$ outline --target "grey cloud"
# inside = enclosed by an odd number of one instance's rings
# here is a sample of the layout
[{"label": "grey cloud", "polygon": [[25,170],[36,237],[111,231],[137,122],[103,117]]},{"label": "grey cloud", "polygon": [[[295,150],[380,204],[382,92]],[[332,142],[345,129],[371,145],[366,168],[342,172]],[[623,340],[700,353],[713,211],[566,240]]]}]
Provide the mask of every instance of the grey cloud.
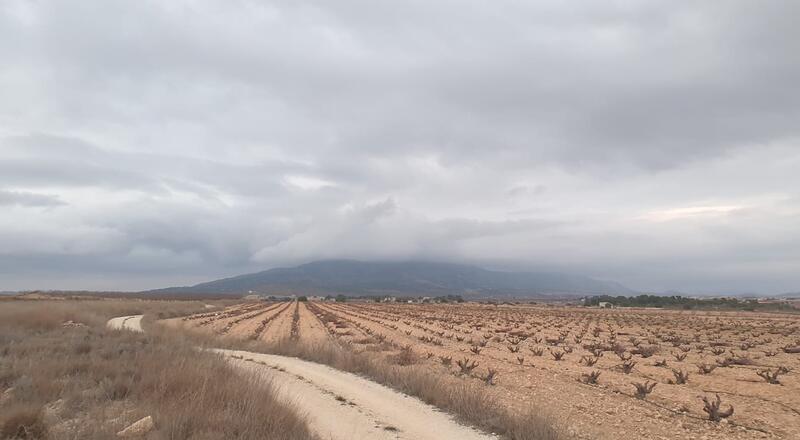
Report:
[{"label": "grey cloud", "polygon": [[216,196],[220,191],[252,196],[271,194],[283,191],[280,176],[293,173],[309,172],[310,168],[301,164],[278,161],[273,161],[251,164],[233,164],[211,159],[184,157],[178,155],[129,152],[104,149],[75,137],[36,134],[28,136],[17,136],[0,139],[0,145],[7,150],[7,158],[0,157],[0,172],[7,183],[33,187],[55,185],[125,189],[152,192],[164,192],[173,189],[189,191],[208,197]]},{"label": "grey cloud", "polygon": [[104,167],[79,161],[55,161],[46,159],[26,160],[12,160],[0,160],[0,172],[7,181],[18,185],[30,187],[38,187],[54,185],[77,186],[94,186],[124,188],[133,188],[147,190],[157,190],[157,185],[148,177],[139,173],[126,171],[118,168]]},{"label": "grey cloud", "polygon": [[190,3],[95,1],[67,4],[7,0],[0,7],[0,188],[0,252],[6,272],[0,289],[26,287],[33,281],[119,287],[108,273],[134,287],[155,287],[321,258],[436,259],[479,263],[501,268],[561,270],[614,279],[640,289],[733,290],[743,288],[773,292],[800,288],[797,253],[800,146],[800,40],[795,22],[800,4],[791,1],[691,3],[535,2],[416,1],[388,4],[359,1],[194,2]]},{"label": "grey cloud", "polygon": [[[195,10],[192,25],[172,26],[180,12],[162,10],[154,4],[116,4],[128,17],[125,33],[114,32],[113,21],[86,20],[92,8],[43,8],[40,18],[49,32],[32,35],[34,41],[59,45],[56,50],[34,51],[48,61],[72,65],[79,73],[100,80],[103,87],[89,96],[137,93],[140,104],[125,112],[112,111],[91,116],[125,122],[149,109],[150,94],[166,94],[178,106],[162,106],[162,114],[192,123],[213,111],[221,86],[254,97],[245,105],[237,98],[218,101],[239,113],[244,105],[255,106],[263,115],[306,125],[302,132],[286,130],[286,126],[245,127],[221,114],[214,123],[235,136],[257,140],[273,137],[303,150],[324,148],[318,137],[333,129],[336,151],[343,149],[365,154],[377,148],[384,154],[395,154],[398,148],[445,152],[452,160],[487,159],[498,151],[512,162],[527,164],[532,160],[554,160],[577,167],[589,161],[633,161],[641,166],[663,168],[744,145],[794,136],[798,91],[791,84],[798,71],[798,48],[789,17],[797,6],[786,2],[770,2],[755,9],[743,1],[690,8],[656,3],[646,7],[586,6],[579,12],[544,3],[540,5],[508,5],[503,14],[476,3],[454,10],[450,4],[408,5],[381,6],[380,12],[356,1],[331,8],[325,4],[275,4],[234,8],[218,16],[210,10]],[[206,90],[163,89],[159,86],[189,76]],[[234,17],[243,22],[236,29],[221,24]],[[133,82],[128,77],[138,70],[148,81]],[[109,110],[113,99],[93,106]],[[17,29],[29,35],[38,28]],[[387,17],[409,17],[410,22]],[[187,107],[195,100],[202,106]]]},{"label": "grey cloud", "polygon": [[30,207],[50,207],[63,205],[66,204],[56,196],[47,194],[41,194],[29,192],[12,191],[0,190],[0,206],[5,205],[14,205]]}]

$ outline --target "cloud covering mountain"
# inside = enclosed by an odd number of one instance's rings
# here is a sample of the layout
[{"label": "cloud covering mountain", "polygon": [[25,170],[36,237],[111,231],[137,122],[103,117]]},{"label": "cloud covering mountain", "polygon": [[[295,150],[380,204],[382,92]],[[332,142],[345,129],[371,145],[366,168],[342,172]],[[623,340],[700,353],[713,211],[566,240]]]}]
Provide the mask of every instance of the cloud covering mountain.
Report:
[{"label": "cloud covering mountain", "polygon": [[384,263],[363,262],[351,260],[328,260],[309,263],[295,267],[279,268],[212,281],[191,286],[160,289],[150,292],[157,294],[221,294],[242,295],[251,293],[264,294],[296,294],[300,295],[319,294],[323,295],[344,294],[349,296],[376,295],[418,296],[431,295],[461,295],[467,298],[484,297],[507,297],[524,298],[553,297],[576,297],[584,295],[610,294],[614,295],[631,294],[631,290],[617,283],[592,279],[587,277],[554,273],[512,272],[491,271],[474,266],[442,263],[415,261]]},{"label": "cloud covering mountain", "polygon": [[85,1],[77,3],[6,0],[0,8],[0,290],[44,288],[144,289],[184,284],[321,259],[346,258],[375,261],[432,260],[474,264],[499,269],[571,273],[616,280],[636,290],[773,293],[798,290],[800,280],[800,102],[800,33],[796,24],[800,3],[790,1],[681,3],[671,2],[411,2]]}]

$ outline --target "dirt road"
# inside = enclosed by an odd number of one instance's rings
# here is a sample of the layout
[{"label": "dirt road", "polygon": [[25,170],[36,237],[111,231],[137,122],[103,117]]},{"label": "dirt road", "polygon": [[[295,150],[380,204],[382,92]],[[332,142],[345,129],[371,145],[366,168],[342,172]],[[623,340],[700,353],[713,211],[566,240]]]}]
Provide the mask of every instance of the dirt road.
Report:
[{"label": "dirt road", "polygon": [[[212,350],[223,355],[236,367],[262,377],[274,386],[280,398],[305,410],[309,426],[320,438],[336,440],[381,439],[439,439],[486,440],[498,438],[459,424],[447,414],[419,400],[358,376],[318,364],[295,358],[242,351],[216,349]],[[142,332],[140,315],[114,318],[108,321],[108,327]]]},{"label": "dirt road", "polygon": [[141,322],[143,315],[132,315],[130,316],[126,316],[113,318],[107,322],[107,326],[113,329],[126,329],[134,331],[142,332]]}]

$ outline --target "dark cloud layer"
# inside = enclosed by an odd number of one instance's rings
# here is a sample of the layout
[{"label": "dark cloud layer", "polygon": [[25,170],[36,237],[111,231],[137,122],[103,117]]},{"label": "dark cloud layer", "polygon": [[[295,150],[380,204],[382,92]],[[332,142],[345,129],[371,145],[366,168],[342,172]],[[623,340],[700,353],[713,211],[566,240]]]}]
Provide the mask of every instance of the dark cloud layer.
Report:
[{"label": "dark cloud layer", "polygon": [[795,21],[800,5],[792,1],[730,1],[699,4],[607,2],[299,2],[91,1],[74,4],[11,0],[0,3],[0,262],[0,290],[43,287],[136,289],[188,282],[321,258],[405,259],[423,258],[476,263],[498,268],[558,270],[617,280],[638,289],[771,293],[800,289],[800,87],[800,38]]}]

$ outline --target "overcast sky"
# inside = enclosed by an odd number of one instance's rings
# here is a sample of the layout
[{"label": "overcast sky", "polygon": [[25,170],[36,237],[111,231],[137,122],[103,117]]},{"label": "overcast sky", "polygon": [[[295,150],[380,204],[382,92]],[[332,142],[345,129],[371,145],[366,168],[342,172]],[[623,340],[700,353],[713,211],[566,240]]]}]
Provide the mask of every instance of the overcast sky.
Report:
[{"label": "overcast sky", "polygon": [[618,281],[634,289],[737,293],[800,292],[800,1],[631,2],[627,1],[317,1],[78,1],[3,0],[0,4],[0,289],[140,289],[189,284],[241,273],[326,258],[377,260],[422,259],[474,263],[492,268],[559,271]]}]

